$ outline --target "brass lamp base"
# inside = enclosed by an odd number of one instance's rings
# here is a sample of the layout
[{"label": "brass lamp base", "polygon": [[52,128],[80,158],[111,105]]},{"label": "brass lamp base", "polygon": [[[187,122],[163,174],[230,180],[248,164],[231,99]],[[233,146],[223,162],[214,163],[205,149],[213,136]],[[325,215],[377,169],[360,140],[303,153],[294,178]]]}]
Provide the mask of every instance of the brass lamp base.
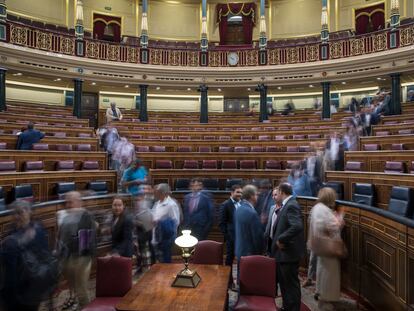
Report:
[{"label": "brass lamp base", "polygon": [[184,269],[179,273],[177,275],[173,283],[172,282],[172,287],[178,287],[193,288],[197,287],[199,283],[201,280],[201,278],[196,271],[192,271]]}]

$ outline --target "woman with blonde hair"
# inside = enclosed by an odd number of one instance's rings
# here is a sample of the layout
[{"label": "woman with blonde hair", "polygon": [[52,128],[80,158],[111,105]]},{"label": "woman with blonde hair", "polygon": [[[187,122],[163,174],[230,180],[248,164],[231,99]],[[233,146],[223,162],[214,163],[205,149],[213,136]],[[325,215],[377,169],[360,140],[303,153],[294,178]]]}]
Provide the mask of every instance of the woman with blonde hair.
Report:
[{"label": "woman with blonde hair", "polygon": [[312,208],[310,216],[309,236],[308,247],[318,258],[316,273],[316,292],[321,305],[334,303],[340,300],[340,258],[345,256],[346,251],[341,236],[341,230],[344,224],[343,217],[343,212],[336,207],[336,192],[331,188],[326,187],[321,189],[318,194],[318,200],[316,205]]}]

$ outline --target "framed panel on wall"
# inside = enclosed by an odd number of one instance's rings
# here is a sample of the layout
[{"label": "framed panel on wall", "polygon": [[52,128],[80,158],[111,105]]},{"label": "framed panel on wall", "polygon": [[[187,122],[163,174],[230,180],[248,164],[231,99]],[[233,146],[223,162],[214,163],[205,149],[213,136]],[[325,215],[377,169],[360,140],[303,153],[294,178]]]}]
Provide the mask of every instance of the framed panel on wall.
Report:
[{"label": "framed panel on wall", "polygon": [[121,42],[122,21],[122,17],[111,16],[99,13],[93,13],[93,38],[95,39],[108,41],[115,42]]}]

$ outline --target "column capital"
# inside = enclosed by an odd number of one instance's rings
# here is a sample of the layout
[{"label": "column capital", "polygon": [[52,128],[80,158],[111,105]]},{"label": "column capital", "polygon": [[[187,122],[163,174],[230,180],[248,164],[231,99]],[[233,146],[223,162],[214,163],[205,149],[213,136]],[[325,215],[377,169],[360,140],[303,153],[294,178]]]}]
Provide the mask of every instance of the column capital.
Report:
[{"label": "column capital", "polygon": [[392,78],[396,77],[400,77],[401,75],[401,73],[391,73],[390,76]]},{"label": "column capital", "polygon": [[0,73],[5,73],[9,70],[8,69],[1,67],[0,68]]}]

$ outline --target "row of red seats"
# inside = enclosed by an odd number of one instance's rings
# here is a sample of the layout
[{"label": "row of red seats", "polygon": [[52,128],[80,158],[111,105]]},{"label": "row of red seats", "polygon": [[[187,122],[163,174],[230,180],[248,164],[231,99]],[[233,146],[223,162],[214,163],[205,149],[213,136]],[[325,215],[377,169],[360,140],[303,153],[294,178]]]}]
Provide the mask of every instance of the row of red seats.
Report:
[{"label": "row of red seats", "polygon": [[[363,151],[377,151],[381,150],[381,146],[378,144],[364,144],[363,147]],[[408,150],[407,146],[405,144],[401,143],[396,143],[398,144],[392,144],[391,146],[391,150],[401,151],[404,150]]]},{"label": "row of red seats", "polygon": [[[57,132],[49,133],[51,132],[46,132],[45,135],[48,136],[59,138],[63,138],[67,137],[67,133],[65,132]],[[5,129],[0,129],[0,134],[8,134],[15,135],[20,132],[21,132],[21,130],[15,129],[11,131],[3,130]],[[78,133],[77,136],[79,138],[91,138],[93,134],[89,133]]]},{"label": "row of red seats", "polygon": [[[229,136],[217,136],[209,135],[197,137],[186,136],[182,135],[177,136],[171,135],[156,136],[152,135],[148,135],[134,134],[132,133],[127,136],[133,139],[160,140],[214,140],[227,141],[236,140],[249,141],[253,140],[266,141],[271,141],[272,137],[268,135],[259,135],[256,140],[256,136],[250,135],[246,135],[240,136],[236,138]],[[322,135],[318,134],[310,134],[308,135],[296,134],[289,136],[283,135],[279,135],[273,136],[273,140],[279,141],[280,140],[292,139],[296,140],[313,139],[320,139]],[[330,135],[327,134],[323,136],[325,138]]]},{"label": "row of red seats", "polygon": [[[90,152],[92,148],[90,144],[78,144],[74,147],[70,144],[57,144],[53,146],[55,146],[55,150],[58,151],[74,151],[72,150],[79,151],[83,151]],[[49,144],[43,143],[36,143],[38,144],[33,144],[32,150],[36,150],[40,151],[45,150],[49,150]],[[3,142],[0,142],[0,150],[4,150],[7,149],[7,143]]]},{"label": "row of red seats", "polygon": [[[414,130],[410,129],[404,129],[402,130],[398,130],[397,134],[398,133],[400,135],[409,135],[414,133]],[[375,136],[386,136],[393,135],[389,132],[391,131],[379,131],[375,133]]]},{"label": "row of red seats", "polygon": [[[218,152],[274,152],[280,152],[284,151],[289,152],[311,152],[311,146],[287,146],[286,148],[282,148],[275,146],[268,146],[264,147],[258,146],[251,146],[253,147],[243,146],[230,147],[226,146],[219,146]],[[150,152],[166,152],[166,146],[136,146],[136,151],[141,153]],[[177,146],[177,152],[193,152],[193,146]],[[197,148],[197,152],[212,152],[212,148],[209,146],[201,146]]]},{"label": "row of red seats", "polygon": [[[250,170],[257,169],[257,161],[255,160],[216,160],[201,160],[201,169],[243,169]],[[282,165],[282,161],[272,160],[267,160],[265,163],[265,169],[271,170],[290,169],[293,165],[299,161],[287,161],[286,165]],[[155,169],[174,169],[173,162],[170,160],[155,160]],[[182,169],[200,169],[200,165],[199,161],[195,160],[185,160]]]},{"label": "row of red seats", "polygon": [[[414,161],[411,162],[411,167],[407,170],[404,162],[394,161],[386,161],[384,168],[384,173],[407,173],[414,174]],[[363,170],[364,163],[363,162],[353,161],[347,161],[345,167],[345,171],[354,171],[358,172]]]},{"label": "row of red seats", "polygon": [[[80,128],[84,127],[83,124],[79,123],[75,123],[68,125],[64,123],[56,122],[51,123],[45,122],[34,122],[34,125],[37,126],[49,126],[68,127],[75,127]],[[9,121],[5,119],[0,119],[0,123],[3,124],[7,123],[10,124],[16,124],[27,125],[28,121],[18,120],[14,121],[14,120]],[[66,116],[55,116],[58,118],[66,118]]]},{"label": "row of red seats", "polygon": [[[44,166],[43,161],[26,161],[23,165],[23,172],[39,172],[44,171]],[[75,162],[72,160],[65,160],[63,161],[57,161],[55,164],[55,171],[75,171]],[[17,171],[16,166],[16,161],[0,161],[0,173],[8,173]],[[98,170],[100,169],[98,161],[83,161],[81,165],[81,170]]]}]

